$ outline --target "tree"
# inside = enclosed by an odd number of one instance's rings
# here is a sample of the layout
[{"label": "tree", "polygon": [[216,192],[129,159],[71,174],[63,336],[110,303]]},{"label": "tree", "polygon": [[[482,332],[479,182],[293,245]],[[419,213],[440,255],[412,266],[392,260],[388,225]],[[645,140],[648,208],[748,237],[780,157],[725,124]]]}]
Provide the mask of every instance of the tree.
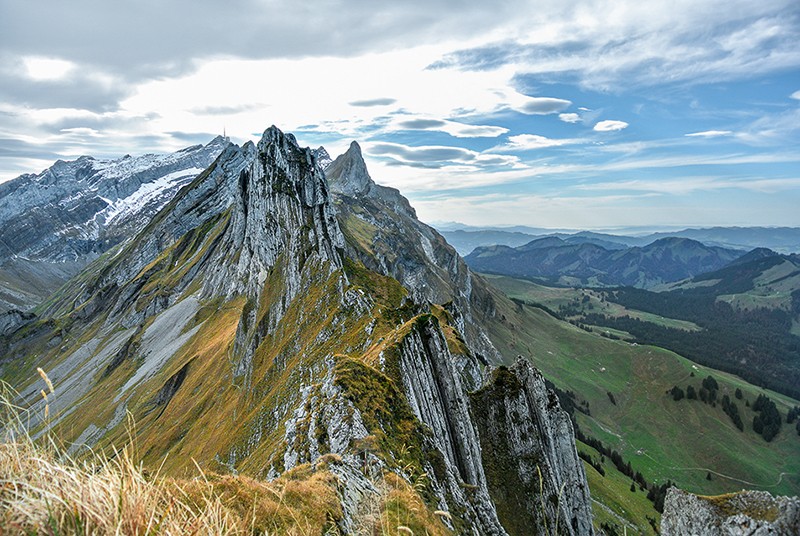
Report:
[{"label": "tree", "polygon": [[688,385],[686,389],[686,395],[687,399],[697,400],[697,394],[694,387],[692,385]]},{"label": "tree", "polygon": [[712,479],[711,473],[709,472],[707,472],[706,480],[711,481]]},{"label": "tree", "polygon": [[635,483],[633,482],[632,482],[630,487],[630,491],[635,493],[636,489]]},{"label": "tree", "polygon": [[743,394],[740,388],[737,388],[735,391],[735,397],[740,400],[743,398]]}]

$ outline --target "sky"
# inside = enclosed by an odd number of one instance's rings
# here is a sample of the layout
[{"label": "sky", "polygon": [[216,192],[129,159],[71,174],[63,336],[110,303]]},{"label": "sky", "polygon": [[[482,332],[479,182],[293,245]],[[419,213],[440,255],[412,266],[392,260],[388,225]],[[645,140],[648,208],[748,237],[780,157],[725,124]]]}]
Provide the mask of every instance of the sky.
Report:
[{"label": "sky", "polygon": [[357,139],[374,181],[400,189],[426,222],[455,221],[478,226],[526,225],[545,228],[596,229],[732,226],[800,226],[800,3],[795,0],[576,0],[534,1],[500,0],[310,1],[299,3],[258,0],[19,1],[0,0],[0,183],[85,154],[101,158],[176,150],[226,133],[236,144],[257,139],[271,124],[295,135],[302,146],[325,146],[334,158]]}]

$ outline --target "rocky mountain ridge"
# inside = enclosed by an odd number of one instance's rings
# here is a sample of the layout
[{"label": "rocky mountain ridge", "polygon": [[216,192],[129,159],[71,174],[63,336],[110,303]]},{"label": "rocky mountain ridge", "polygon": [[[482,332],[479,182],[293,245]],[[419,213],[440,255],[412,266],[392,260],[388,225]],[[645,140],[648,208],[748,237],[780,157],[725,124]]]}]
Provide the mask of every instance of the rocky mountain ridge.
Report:
[{"label": "rocky mountain ridge", "polygon": [[[144,462],[162,463],[169,474],[192,470],[191,459],[208,471],[228,471],[266,479],[305,466],[337,476],[342,515],[331,521],[347,534],[358,525],[363,503],[377,496],[391,473],[406,483],[427,509],[446,512],[429,530],[479,534],[526,534],[535,526],[557,527],[558,534],[592,534],[591,507],[569,420],[538,374],[523,360],[509,368],[492,369],[496,352],[476,320],[493,313],[491,296],[440,236],[416,220],[413,210],[398,192],[372,183],[356,145],[330,165],[330,184],[311,151],[299,147],[295,139],[272,126],[257,144],[228,145],[211,165],[183,188],[138,234],[110,256],[99,259],[43,304],[38,317],[0,338],[0,369],[7,378],[29,378],[38,365],[47,370],[59,393],[49,401],[53,426],[75,432],[68,440],[102,449],[125,437],[125,412],[135,417]],[[36,389],[29,385],[22,393],[35,408],[43,409]],[[532,509],[526,521],[515,520],[512,514],[519,506]],[[424,511],[408,522],[422,522]]]},{"label": "rocky mountain ridge", "polygon": [[0,185],[0,308],[30,309],[56,288],[101,254],[139,232],[156,213],[185,185],[212,163],[229,142],[221,136],[204,145],[197,145],[169,154],[133,157],[129,156],[114,160],[101,160],[86,156],[68,162],[60,160],[41,173],[24,175]]}]

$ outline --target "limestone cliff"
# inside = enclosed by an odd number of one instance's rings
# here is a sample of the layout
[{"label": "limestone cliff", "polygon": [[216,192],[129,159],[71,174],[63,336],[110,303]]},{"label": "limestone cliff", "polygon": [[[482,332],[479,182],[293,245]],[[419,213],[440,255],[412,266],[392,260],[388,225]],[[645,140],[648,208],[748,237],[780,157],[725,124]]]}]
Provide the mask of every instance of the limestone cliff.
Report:
[{"label": "limestone cliff", "polygon": [[510,533],[525,534],[525,527],[540,526],[549,534],[592,534],[590,497],[583,466],[577,454],[572,425],[567,413],[561,409],[555,393],[547,389],[541,373],[520,357],[511,368],[499,368],[493,372],[491,381],[470,396],[480,439],[481,451],[491,497],[497,507],[499,518]]}]

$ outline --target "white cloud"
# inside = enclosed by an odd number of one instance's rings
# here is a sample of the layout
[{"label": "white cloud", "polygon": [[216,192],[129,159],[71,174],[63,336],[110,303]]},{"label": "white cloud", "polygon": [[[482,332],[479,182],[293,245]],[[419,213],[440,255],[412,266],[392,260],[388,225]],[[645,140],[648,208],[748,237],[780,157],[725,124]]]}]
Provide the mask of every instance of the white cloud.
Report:
[{"label": "white cloud", "polygon": [[561,146],[570,144],[581,143],[583,140],[575,139],[555,139],[533,134],[522,134],[508,137],[509,144],[500,147],[509,150],[529,150]]},{"label": "white cloud", "polygon": [[576,113],[559,113],[559,119],[564,122],[569,123],[577,123],[581,121],[580,115]]},{"label": "white cloud", "polygon": [[619,131],[624,129],[629,126],[627,122],[616,120],[604,120],[595,124],[593,130],[600,132]]},{"label": "white cloud", "polygon": [[796,91],[790,95],[790,98],[797,100],[800,100],[800,90],[799,90],[797,91]]},{"label": "white cloud", "polygon": [[708,138],[728,136],[734,133],[732,131],[724,130],[707,130],[709,131],[694,132],[685,134],[686,137],[699,137]]},{"label": "white cloud", "polygon": [[440,167],[449,165],[496,166],[508,167],[518,164],[520,160],[516,156],[476,152],[462,147],[446,146],[410,146],[397,143],[381,142],[372,142],[366,144],[367,153],[374,156],[386,157],[398,163],[412,165],[419,165],[425,167]]},{"label": "white cloud", "polygon": [[438,131],[447,133],[454,137],[463,138],[497,137],[507,133],[509,129],[497,126],[468,124],[460,122],[443,119],[420,117],[410,115],[406,116],[395,116],[386,128],[387,131],[398,130],[423,130]]},{"label": "white cloud", "polygon": [[58,80],[64,78],[72,72],[76,66],[73,62],[62,59],[41,57],[28,57],[23,59],[23,63],[25,70],[25,74],[30,78],[37,81]]},{"label": "white cloud", "polygon": [[594,183],[574,186],[577,190],[596,191],[633,191],[657,193],[675,195],[686,195],[701,191],[711,191],[727,189],[736,189],[757,192],[765,192],[792,191],[800,187],[800,178],[778,179],[736,178],[713,176],[685,176],[680,178],[661,178],[657,180],[632,180]]}]

